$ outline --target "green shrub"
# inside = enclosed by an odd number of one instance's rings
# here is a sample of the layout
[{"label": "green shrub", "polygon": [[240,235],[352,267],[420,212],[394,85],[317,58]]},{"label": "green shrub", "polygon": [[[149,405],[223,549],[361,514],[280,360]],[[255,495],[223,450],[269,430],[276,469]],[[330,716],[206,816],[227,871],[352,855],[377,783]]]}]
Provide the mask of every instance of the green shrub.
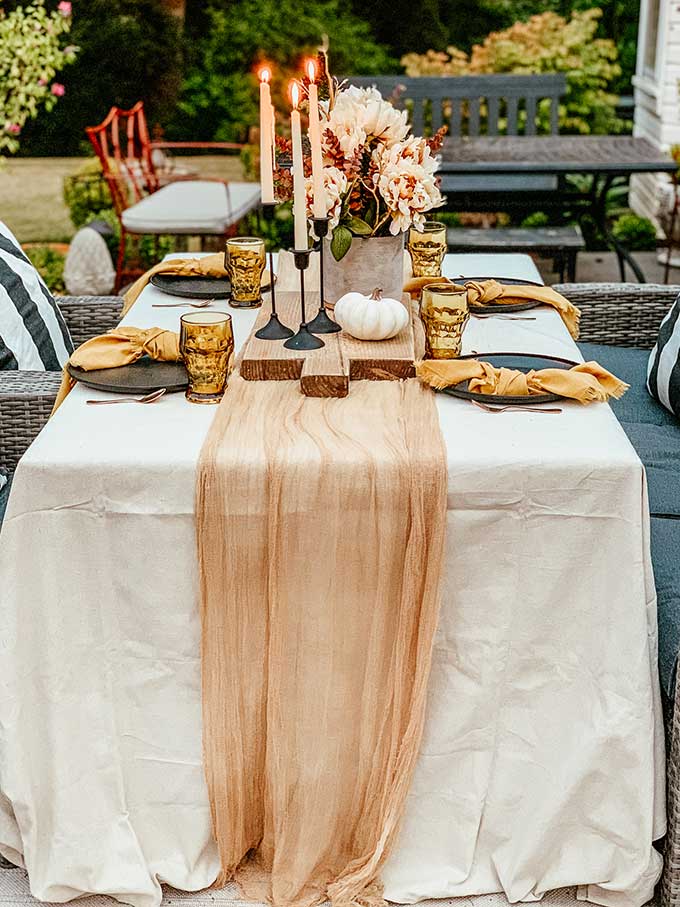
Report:
[{"label": "green shrub", "polygon": [[71,3],[65,0],[52,12],[47,12],[43,0],[39,0],[5,11],[0,0],[0,152],[16,152],[19,147],[19,138],[26,123],[37,116],[39,111],[52,109],[65,90],[61,82],[53,81],[63,66],[74,61],[77,48],[72,44],[67,44],[66,38],[71,28]]},{"label": "green shrub", "polygon": [[90,222],[95,214],[103,209],[112,209],[112,201],[109,189],[102,174],[100,162],[95,158],[90,158],[82,165],[75,174],[65,177],[63,187],[63,195],[64,201],[69,210],[71,220],[75,228],[78,229]]},{"label": "green shrub", "polygon": [[541,228],[547,226],[550,221],[549,217],[545,212],[539,211],[535,211],[525,217],[521,222],[520,226],[523,228],[530,229]]},{"label": "green shrub", "polygon": [[193,42],[193,48],[176,116],[168,128],[168,137],[190,137],[199,140],[246,141],[249,127],[257,125],[259,106],[255,66],[266,57],[273,65],[272,96],[279,113],[279,128],[284,127],[284,114],[290,108],[287,93],[290,77],[301,74],[301,64],[305,55],[313,55],[325,36],[328,35],[331,70],[338,74],[373,74],[393,70],[397,63],[372,37],[369,24],[353,14],[341,0],[246,0],[232,0],[227,4],[215,0],[207,5]]},{"label": "green shrub", "polygon": [[145,102],[149,123],[164,122],[174,110],[181,83],[182,51],[182,35],[177,19],[167,14],[162,0],[74,0],[73,24],[69,40],[80,48],[74,63],[65,69],[60,79],[65,85],[65,94],[53,111],[41,115],[37,121],[27,125],[23,135],[21,153],[38,156],[73,155],[92,150],[84,129],[101,122],[113,104],[128,108],[142,98]]},{"label": "green shrub", "polygon": [[612,227],[612,235],[626,248],[632,251],[648,251],[655,250],[657,245],[656,229],[653,223],[647,218],[632,213],[621,215],[614,223]]},{"label": "green shrub", "polygon": [[25,250],[27,255],[44,280],[49,290],[54,294],[64,293],[65,287],[63,277],[65,262],[65,256],[57,250],[49,246],[37,246]]},{"label": "green shrub", "polygon": [[[572,12],[569,19],[550,11],[532,16],[525,22],[518,21],[504,31],[490,33],[481,44],[474,45],[470,54],[454,46],[447,48],[447,53],[431,50],[424,54],[411,53],[404,56],[401,61],[408,76],[459,75],[506,73],[522,74],[560,72],[566,74],[567,94],[559,112],[560,132],[580,134],[621,132],[625,125],[616,115],[616,97],[609,88],[622,72],[617,62],[618,49],[614,40],[595,37],[602,11],[595,8]],[[549,121],[548,102],[539,102],[538,115],[543,131],[548,131]]]},{"label": "green shrub", "polygon": [[437,221],[444,224],[448,227],[454,227],[456,228],[461,226],[461,222],[460,215],[456,212],[443,211],[439,210],[432,214],[432,220]]},{"label": "green shrub", "polygon": [[239,226],[238,231],[239,235],[257,235],[265,240],[267,250],[275,251],[292,248],[294,244],[294,227],[292,211],[292,201],[276,206],[273,216],[261,218],[257,213],[252,213],[246,216]]}]

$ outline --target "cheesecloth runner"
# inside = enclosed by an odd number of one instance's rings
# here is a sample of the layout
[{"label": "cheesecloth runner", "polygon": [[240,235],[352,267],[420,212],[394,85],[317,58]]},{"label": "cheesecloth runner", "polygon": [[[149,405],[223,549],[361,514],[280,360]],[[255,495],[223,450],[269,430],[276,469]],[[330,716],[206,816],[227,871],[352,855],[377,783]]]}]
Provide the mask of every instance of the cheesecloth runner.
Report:
[{"label": "cheesecloth runner", "polygon": [[416,381],[354,382],[346,399],[306,399],[294,382],[247,382],[234,374],[202,450],[197,481],[197,528],[201,599],[204,763],[222,869],[217,885],[235,877],[248,897],[269,899],[276,905],[307,905],[330,898],[335,905],[380,903],[380,870],[396,837],[421,738],[434,632],[437,624],[446,508],[446,460],[432,391]]}]

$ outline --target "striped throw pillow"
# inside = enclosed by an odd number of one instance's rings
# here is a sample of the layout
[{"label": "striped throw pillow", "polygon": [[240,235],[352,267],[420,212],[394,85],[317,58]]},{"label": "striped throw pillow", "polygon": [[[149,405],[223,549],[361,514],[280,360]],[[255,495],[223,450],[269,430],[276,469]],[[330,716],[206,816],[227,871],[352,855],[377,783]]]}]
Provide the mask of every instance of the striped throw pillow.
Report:
[{"label": "striped throw pillow", "polygon": [[660,325],[658,340],[649,357],[647,386],[650,394],[680,419],[680,294]]},{"label": "striped throw pillow", "polygon": [[58,371],[66,362],[74,348],[66,325],[49,291],[7,226],[0,221],[0,369],[38,370]]}]

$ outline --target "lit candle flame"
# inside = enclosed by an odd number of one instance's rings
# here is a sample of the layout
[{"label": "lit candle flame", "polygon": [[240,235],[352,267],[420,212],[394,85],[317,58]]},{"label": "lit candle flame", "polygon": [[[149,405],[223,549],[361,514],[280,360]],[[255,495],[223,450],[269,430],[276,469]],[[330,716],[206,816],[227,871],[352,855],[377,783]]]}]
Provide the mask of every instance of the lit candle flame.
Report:
[{"label": "lit candle flame", "polygon": [[291,87],[291,96],[293,107],[297,109],[299,102],[299,87],[297,82],[292,82]]},{"label": "lit candle flame", "polygon": [[259,77],[261,82],[269,83],[271,76],[270,71],[267,67],[263,67],[260,71]]},{"label": "lit candle flame", "polygon": [[307,71],[308,77],[310,82],[315,82],[316,72],[316,68],[314,60],[309,60],[307,64]]}]

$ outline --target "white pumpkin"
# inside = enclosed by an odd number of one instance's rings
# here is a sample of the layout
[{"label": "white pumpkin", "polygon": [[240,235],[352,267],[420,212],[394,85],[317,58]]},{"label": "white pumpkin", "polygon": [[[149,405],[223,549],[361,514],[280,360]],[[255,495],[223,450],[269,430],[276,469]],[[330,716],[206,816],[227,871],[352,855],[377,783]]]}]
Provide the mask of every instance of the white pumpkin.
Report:
[{"label": "white pumpkin", "polygon": [[370,296],[357,292],[350,292],[341,297],[336,303],[334,309],[335,319],[345,331],[357,339],[375,341],[385,340],[396,336],[408,323],[409,313],[406,307],[398,300],[382,297],[382,290],[376,287]]}]

